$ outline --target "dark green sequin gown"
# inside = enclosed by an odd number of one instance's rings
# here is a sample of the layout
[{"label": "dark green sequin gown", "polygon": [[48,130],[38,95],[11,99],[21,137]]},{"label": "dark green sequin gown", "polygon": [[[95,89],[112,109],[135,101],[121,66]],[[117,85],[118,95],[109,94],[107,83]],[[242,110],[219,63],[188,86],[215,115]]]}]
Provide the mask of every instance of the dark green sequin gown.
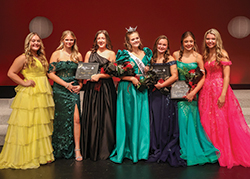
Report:
[{"label": "dark green sequin gown", "polygon": [[[53,96],[55,104],[54,130],[52,137],[52,145],[54,149],[54,154],[55,158],[70,158],[74,157],[74,113],[75,105],[79,106],[78,107],[78,111],[80,112],[80,98],[78,94],[72,93],[67,89],[65,87],[58,84],[54,81],[53,88]],[[49,68],[49,72],[55,71],[57,76],[67,82],[70,82],[74,81],[73,85],[78,85],[78,81],[75,78],[75,74],[78,64],[71,61],[61,61],[59,62],[55,62],[51,63]]]}]

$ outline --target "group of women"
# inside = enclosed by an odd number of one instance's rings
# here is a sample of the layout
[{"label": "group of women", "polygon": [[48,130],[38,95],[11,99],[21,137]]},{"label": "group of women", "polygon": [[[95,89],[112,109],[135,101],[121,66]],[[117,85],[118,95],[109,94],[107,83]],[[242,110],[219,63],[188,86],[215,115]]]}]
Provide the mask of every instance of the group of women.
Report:
[{"label": "group of women", "polygon": [[[239,104],[229,85],[230,65],[232,64],[227,53],[223,48],[221,36],[217,30],[211,29],[205,32],[203,46],[203,56],[198,53],[195,37],[192,32],[186,31],[181,38],[181,46],[179,50],[170,55],[168,38],[164,35],[159,36],[154,43],[153,52],[148,48],[143,46],[136,28],[128,28],[125,37],[125,50],[119,50],[116,55],[112,50],[111,40],[107,31],[101,30],[96,33],[92,49],[86,53],[84,60],[78,49],[76,37],[72,31],[64,31],[61,38],[59,47],[52,55],[48,65],[45,55],[43,43],[38,34],[30,32],[25,41],[25,53],[16,58],[8,72],[8,76],[19,85],[16,89],[17,94],[12,104],[13,110],[9,120],[9,125],[4,146],[0,155],[0,168],[14,168],[19,169],[36,168],[43,164],[50,163],[56,158],[73,158],[77,161],[89,158],[94,161],[109,159],[116,163],[122,163],[124,158],[131,159],[135,164],[139,160],[145,160],[149,162],[167,162],[172,166],[188,166],[200,164],[219,162],[220,165],[230,168],[239,165],[250,168],[250,130],[246,123]],[[172,100],[170,94],[162,94],[160,89],[171,85],[177,80],[185,80],[185,76],[177,71],[185,68],[189,70],[194,69],[198,67],[203,71],[204,75],[197,85],[184,96],[182,100]],[[139,91],[136,86],[140,84],[138,77],[142,79],[151,64],[158,65],[166,64],[170,67],[171,76],[163,82],[159,82],[152,88]],[[104,66],[115,61],[119,64],[129,62],[134,69],[136,76],[121,76],[117,93],[111,76],[103,71]],[[99,64],[99,71],[86,82],[81,113],[79,92],[83,86],[83,81],[74,77],[79,61]],[[46,75],[54,81],[53,94]],[[18,76],[19,71],[23,74],[24,80]]]}]

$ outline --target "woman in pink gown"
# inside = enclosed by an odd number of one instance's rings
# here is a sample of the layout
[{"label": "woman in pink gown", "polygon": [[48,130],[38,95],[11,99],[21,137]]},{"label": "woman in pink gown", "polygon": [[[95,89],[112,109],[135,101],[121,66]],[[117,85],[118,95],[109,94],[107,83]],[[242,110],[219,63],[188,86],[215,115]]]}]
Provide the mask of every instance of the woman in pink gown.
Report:
[{"label": "woman in pink gown", "polygon": [[201,91],[200,90],[199,102],[198,100],[201,122],[207,134],[216,148],[220,150],[221,154],[219,161],[220,166],[231,168],[234,166],[241,165],[245,167],[250,167],[250,129],[246,123],[240,106],[238,101],[229,85],[230,69],[231,62],[226,51],[223,48],[221,36],[218,31],[214,29],[210,29],[205,33],[204,38],[203,47],[204,51],[203,55],[205,64],[206,74],[205,82]]}]

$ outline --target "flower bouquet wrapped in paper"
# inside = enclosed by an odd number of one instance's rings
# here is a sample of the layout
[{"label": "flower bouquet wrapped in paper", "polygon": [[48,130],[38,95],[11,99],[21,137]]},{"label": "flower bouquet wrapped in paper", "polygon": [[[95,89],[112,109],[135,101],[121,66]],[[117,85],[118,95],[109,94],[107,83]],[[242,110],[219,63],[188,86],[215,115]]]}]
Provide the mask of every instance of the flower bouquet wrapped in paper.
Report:
[{"label": "flower bouquet wrapped in paper", "polygon": [[103,69],[104,73],[108,74],[113,77],[130,76],[136,76],[135,71],[133,67],[130,63],[131,62],[124,62],[123,64],[111,63],[112,62],[105,64],[103,67]]},{"label": "flower bouquet wrapped in paper", "polygon": [[203,73],[199,67],[195,68],[197,69],[188,70],[185,66],[183,69],[179,68],[178,69],[180,74],[184,75],[186,79],[185,81],[189,86],[191,91],[192,90],[197,86],[197,85],[199,81],[200,81],[204,74]]}]

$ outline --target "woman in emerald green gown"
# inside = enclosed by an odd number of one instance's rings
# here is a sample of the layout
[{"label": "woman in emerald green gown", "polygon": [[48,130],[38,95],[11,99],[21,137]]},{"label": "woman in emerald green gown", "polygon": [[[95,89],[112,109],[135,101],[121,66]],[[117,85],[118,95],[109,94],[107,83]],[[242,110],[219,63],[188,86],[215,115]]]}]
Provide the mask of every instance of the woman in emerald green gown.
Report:
[{"label": "woman in emerald green gown", "polygon": [[52,143],[54,150],[54,154],[55,158],[72,158],[75,156],[76,161],[81,161],[82,157],[80,151],[80,100],[79,93],[83,83],[75,78],[75,73],[78,65],[78,61],[82,61],[82,55],[79,53],[76,41],[76,37],[73,32],[68,30],[63,32],[60,43],[60,45],[57,49],[52,55],[50,60],[50,64],[49,68],[48,75],[54,82],[53,87],[53,96],[55,104],[55,108],[54,129],[52,137]]},{"label": "woman in emerald green gown", "polygon": [[[139,82],[137,78],[133,76],[123,76],[118,86],[117,107],[116,139],[116,146],[111,155],[110,160],[117,163],[122,163],[123,159],[127,158],[131,159],[134,163],[142,159],[148,159],[150,140],[149,117],[148,94],[147,88],[141,92],[137,90],[135,86],[139,84]],[[143,74],[145,66],[149,64],[152,57],[152,51],[148,48],[142,48],[142,46],[139,35],[135,28],[129,28],[126,34],[125,39],[125,44],[126,50],[118,51],[116,58],[117,63],[121,64],[125,62],[130,62],[135,70],[135,72],[139,77]]]},{"label": "woman in emerald green gown", "polygon": [[[198,82],[197,86],[186,95],[184,100],[178,101],[178,115],[180,134],[181,158],[187,160],[187,164],[188,166],[192,165],[209,163],[213,163],[217,161],[218,157],[217,155],[219,152],[213,145],[205,133],[203,128],[200,122],[200,118],[198,109],[197,100],[194,100],[195,96],[198,97],[197,93],[201,88],[204,82],[204,75],[203,78]],[[185,66],[188,70],[195,69],[198,65],[204,72],[204,66],[202,58],[200,54],[196,52],[197,48],[194,36],[192,32],[187,31],[182,35],[181,42],[181,47],[179,51],[175,51],[173,55],[177,61],[177,65],[178,69],[183,69]],[[179,72],[179,80],[185,80],[185,76]]]}]

